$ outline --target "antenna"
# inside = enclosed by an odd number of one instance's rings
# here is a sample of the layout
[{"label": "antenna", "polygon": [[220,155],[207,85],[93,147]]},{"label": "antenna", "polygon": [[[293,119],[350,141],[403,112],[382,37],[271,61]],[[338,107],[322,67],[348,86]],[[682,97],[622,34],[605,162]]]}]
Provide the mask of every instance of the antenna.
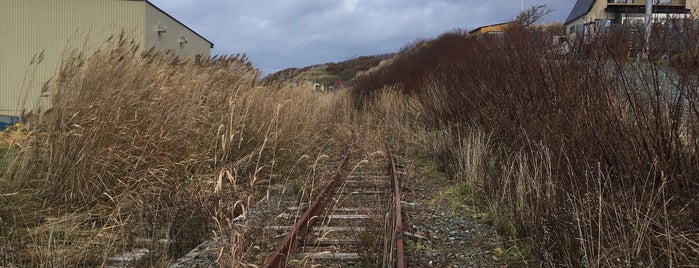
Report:
[{"label": "antenna", "polygon": [[519,11],[523,12],[524,10],[524,0],[522,0],[521,3],[521,10]]}]

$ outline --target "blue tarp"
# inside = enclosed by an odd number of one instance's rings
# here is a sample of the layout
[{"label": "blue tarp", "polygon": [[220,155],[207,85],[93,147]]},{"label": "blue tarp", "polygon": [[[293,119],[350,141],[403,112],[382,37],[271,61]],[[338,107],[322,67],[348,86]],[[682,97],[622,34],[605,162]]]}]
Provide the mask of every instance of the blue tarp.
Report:
[{"label": "blue tarp", "polygon": [[0,115],[0,130],[3,130],[16,124],[20,122],[20,118],[18,117],[10,116],[6,116]]}]

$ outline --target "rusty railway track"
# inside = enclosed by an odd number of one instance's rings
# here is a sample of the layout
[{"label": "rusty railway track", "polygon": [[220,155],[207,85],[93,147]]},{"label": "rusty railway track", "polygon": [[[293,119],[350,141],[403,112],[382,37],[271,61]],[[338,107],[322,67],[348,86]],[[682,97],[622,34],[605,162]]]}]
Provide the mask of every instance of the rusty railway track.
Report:
[{"label": "rusty railway track", "polygon": [[[401,209],[399,173],[394,156],[390,152],[389,144],[386,143],[385,159],[388,166],[364,159],[351,161],[349,152],[345,155],[323,190],[308,205],[287,208],[297,211],[299,215],[292,224],[266,227],[284,233],[284,237],[273,252],[268,255],[263,267],[340,267],[357,266],[406,267],[403,249],[403,235]],[[348,166],[352,167],[349,171],[345,170]]]}]

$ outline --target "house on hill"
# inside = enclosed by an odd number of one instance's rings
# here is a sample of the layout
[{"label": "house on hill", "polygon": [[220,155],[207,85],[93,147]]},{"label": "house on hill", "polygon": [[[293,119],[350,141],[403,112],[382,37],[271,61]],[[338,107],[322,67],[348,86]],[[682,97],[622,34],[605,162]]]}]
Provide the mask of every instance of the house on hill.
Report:
[{"label": "house on hill", "polygon": [[[644,21],[646,0],[577,0],[565,22],[566,32],[571,38],[584,37],[597,33],[602,32],[613,25],[643,23]],[[679,19],[690,18],[694,12],[699,11],[699,0],[653,0],[653,20]]]},{"label": "house on hill", "polygon": [[509,29],[511,28],[512,24],[512,22],[504,22],[506,23],[501,23],[479,27],[471,31],[469,31],[469,35],[470,37],[481,38],[485,36],[491,36],[495,35],[496,36],[504,33]]},{"label": "house on hill", "polygon": [[45,83],[55,76],[60,65],[62,54],[68,49],[75,49],[89,52],[98,47],[111,36],[124,32],[138,43],[143,51],[152,48],[160,50],[170,50],[179,55],[209,57],[210,51],[214,44],[176,19],[146,0],[0,0],[0,39],[2,43],[0,50],[0,115],[15,121],[24,112],[46,109],[49,102],[48,96],[42,95],[41,90]]}]

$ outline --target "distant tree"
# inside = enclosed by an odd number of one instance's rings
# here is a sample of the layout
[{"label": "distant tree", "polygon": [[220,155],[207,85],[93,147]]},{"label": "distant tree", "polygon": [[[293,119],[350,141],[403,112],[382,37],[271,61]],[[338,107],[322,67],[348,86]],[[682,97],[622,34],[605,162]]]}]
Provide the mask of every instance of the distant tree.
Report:
[{"label": "distant tree", "polygon": [[530,7],[530,8],[519,13],[519,15],[515,18],[514,23],[522,27],[528,27],[540,21],[544,17],[551,13],[553,11],[547,5],[543,4],[535,5]]}]

